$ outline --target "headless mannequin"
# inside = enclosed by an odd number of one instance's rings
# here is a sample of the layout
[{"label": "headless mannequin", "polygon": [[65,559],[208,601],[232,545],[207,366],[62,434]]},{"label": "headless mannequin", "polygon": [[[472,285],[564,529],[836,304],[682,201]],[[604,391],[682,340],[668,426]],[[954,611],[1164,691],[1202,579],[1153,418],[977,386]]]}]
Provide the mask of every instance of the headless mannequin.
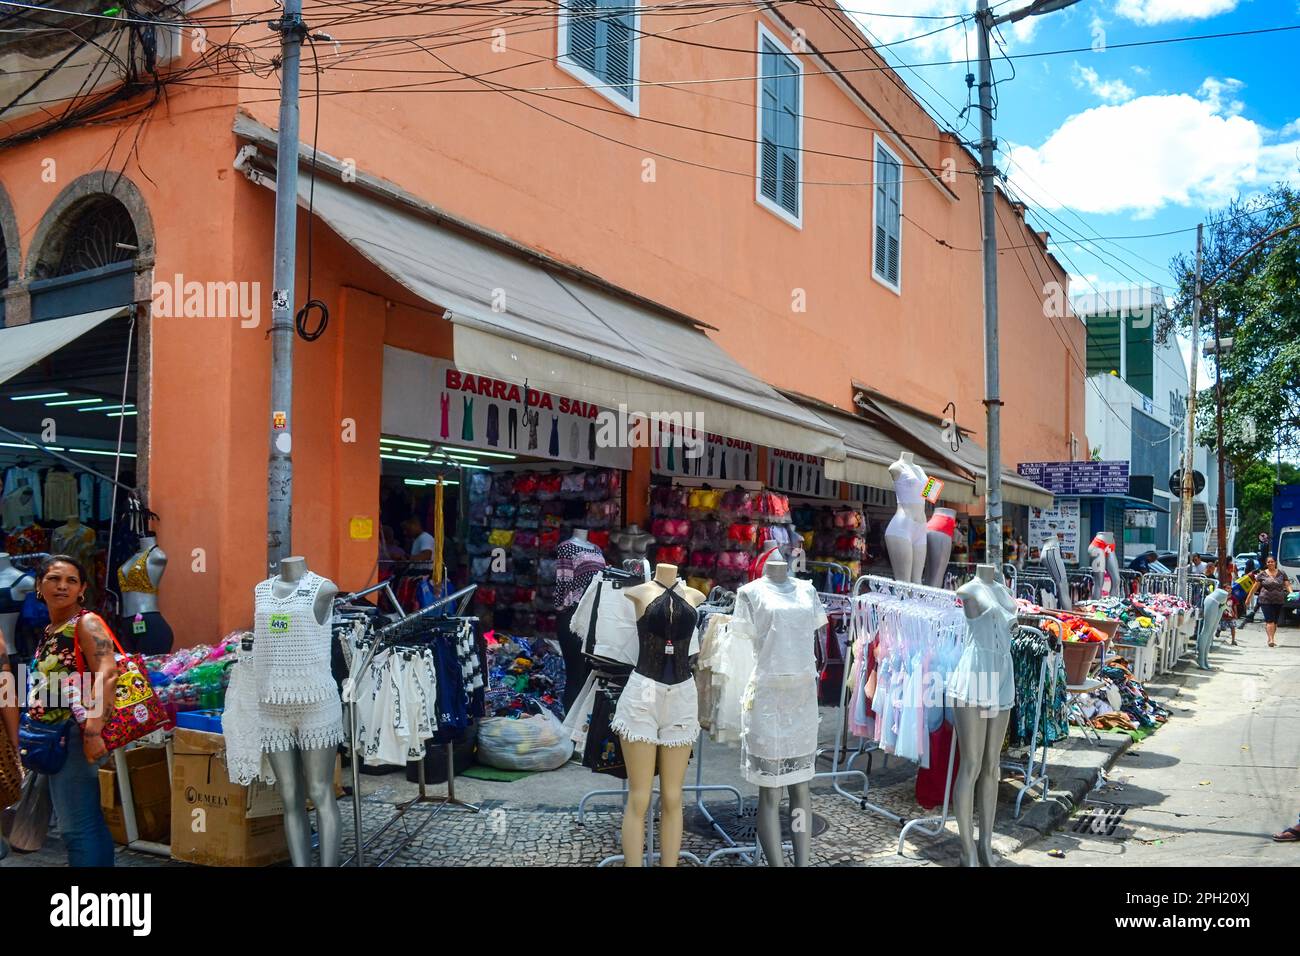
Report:
[{"label": "headless mannequin", "polygon": [[[785,860],[779,815],[781,787],[760,787],[758,809],[758,838],[769,867],[785,867]],[[812,817],[809,783],[805,781],[787,786],[791,809],[795,866],[802,867],[809,865]],[[777,552],[764,564],[763,575],[769,581],[778,585],[788,585],[788,565]]]},{"label": "headless mannequin", "polygon": [[[12,565],[8,553],[0,553],[0,588],[9,588],[11,598],[15,601],[21,601],[34,590],[34,581],[32,577]],[[20,611],[0,613],[0,636],[7,648],[6,653],[17,653],[16,630]]]},{"label": "headless mannequin", "polygon": [[946,508],[936,508],[927,526],[927,541],[924,568],[923,583],[932,587],[942,587],[947,565],[951,556],[956,518],[956,511]]},{"label": "headless mannequin", "polygon": [[[638,867],[643,864],[645,824],[657,763],[660,780],[661,861],[663,866],[676,867],[679,855],[682,835],[682,788],[692,748],[688,746],[661,747],[651,743],[623,740],[622,749],[628,772],[629,792],[622,825],[622,846],[625,866]],[[639,621],[652,602],[664,593],[664,587],[671,587],[695,608],[704,602],[707,596],[679,581],[677,566],[659,563],[655,568],[653,581],[627,588],[622,593],[634,604],[636,617]]]},{"label": "headless mannequin", "polygon": [[919,465],[915,464],[913,453],[904,451],[896,462],[888,467],[895,481],[895,490],[898,497],[898,507],[885,530],[884,541],[895,580],[920,584],[924,572],[927,547],[924,504],[919,492],[928,478]]},{"label": "headless mannequin", "polygon": [[[1089,553],[1093,559],[1091,563],[1097,598],[1107,593],[1117,596],[1120,586],[1118,560],[1115,556],[1115,539],[1112,532],[1099,532],[1089,545]],[[1106,577],[1110,577],[1109,588],[1104,583]]]},{"label": "headless mannequin", "polygon": [[[143,553],[148,555],[145,561],[145,570],[156,592],[159,588],[168,560],[166,555],[157,545],[156,536],[142,536],[139,543],[140,550],[121,566],[120,574],[127,575]],[[122,613],[124,617],[159,611],[158,597],[157,593],[129,591],[122,594]]]},{"label": "headless mannequin", "polygon": [[[297,867],[309,866],[311,861],[311,832],[305,801],[310,798],[317,810],[321,865],[326,868],[339,866],[341,838],[341,819],[333,786],[337,747],[325,747],[305,751],[295,750],[267,754],[277,781],[277,787],[285,807],[285,830],[292,864]],[[308,570],[306,559],[299,555],[280,560],[278,575],[271,584],[272,595],[282,599],[291,596]],[[339,592],[333,582],[325,581],[318,591],[313,610],[317,622],[323,624],[330,618],[332,602]]]},{"label": "headless mannequin", "polygon": [[[999,779],[999,758],[1011,714],[1010,710],[992,713],[980,707],[952,705],[961,757],[961,762],[954,788],[953,804],[962,846],[963,866],[995,866],[991,847]],[[1014,598],[1002,583],[998,571],[991,565],[981,564],[976,567],[976,577],[956,590],[962,600],[965,616],[969,619],[977,618],[996,603],[1014,613],[1016,607]],[[979,836],[977,857],[973,829],[976,797],[979,803]]]},{"label": "headless mannequin", "polygon": [[640,560],[646,557],[649,547],[656,542],[656,538],[633,523],[625,529],[612,535],[612,540],[622,559],[629,560]]},{"label": "headless mannequin", "polygon": [[1073,606],[1068,581],[1066,575],[1066,567],[1061,553],[1059,539],[1053,537],[1045,541],[1041,548],[1040,555],[1040,563],[1048,575],[1056,584],[1058,595],[1058,608],[1064,610],[1072,610]]},{"label": "headless mannequin", "polygon": [[766,539],[761,546],[759,554],[754,563],[754,565],[760,569],[765,569],[767,563],[774,561],[783,562],[783,558],[780,550],[780,543],[774,539]]}]

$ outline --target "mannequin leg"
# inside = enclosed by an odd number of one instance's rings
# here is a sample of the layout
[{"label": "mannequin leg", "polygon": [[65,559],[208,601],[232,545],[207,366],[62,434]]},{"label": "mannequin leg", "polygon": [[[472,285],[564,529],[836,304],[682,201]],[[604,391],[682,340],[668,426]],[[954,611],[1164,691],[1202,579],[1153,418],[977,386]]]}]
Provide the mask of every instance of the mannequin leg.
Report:
[{"label": "mannequin leg", "polygon": [[927,543],[925,533],[921,533],[912,543],[911,583],[922,583],[927,551]]},{"label": "mannequin leg", "polygon": [[928,530],[926,534],[927,540],[924,579],[922,583],[932,587],[942,587],[947,565],[950,559],[953,543],[952,537],[947,534],[938,531]]},{"label": "mannequin leg", "polygon": [[896,581],[911,582],[913,571],[912,567],[913,551],[910,539],[901,536],[886,534],[884,540],[888,559]]},{"label": "mannequin leg", "polygon": [[781,787],[759,787],[758,820],[758,834],[759,842],[769,867],[784,867],[785,863],[779,816],[779,807],[781,799]]},{"label": "mannequin leg", "polygon": [[310,828],[305,804],[307,789],[299,750],[272,752],[268,756],[276,778],[276,785],[285,807],[284,816],[285,833],[292,865],[296,867],[305,867],[311,864]]},{"label": "mannequin leg", "polygon": [[1010,710],[1000,712],[993,717],[985,720],[987,732],[983,754],[982,765],[977,785],[980,817],[978,853],[981,866],[995,866],[992,850],[992,842],[1000,777],[1000,755],[1010,716]]},{"label": "mannequin leg", "polygon": [[301,756],[308,796],[316,807],[321,867],[338,867],[340,858],[341,836],[341,820],[334,789],[334,773],[337,751],[336,747],[325,747],[302,752]]},{"label": "mannequin leg", "polygon": [[683,830],[683,783],[692,750],[691,746],[657,747],[660,784],[660,844],[662,852],[661,865],[667,867],[675,867],[678,862]]},{"label": "mannequin leg", "polygon": [[645,819],[649,804],[654,775],[657,748],[654,744],[623,740],[622,749],[628,773],[629,790],[622,826],[622,846],[625,866],[630,867],[644,866]]},{"label": "mannequin leg", "polygon": [[809,865],[813,822],[810,788],[808,781],[790,785],[787,789],[791,808],[794,855],[796,867],[805,867]]},{"label": "mannequin leg", "polygon": [[975,785],[982,769],[982,756],[985,752],[988,721],[980,717],[981,708],[963,706],[953,706],[952,711],[958,739],[959,751],[962,757],[954,786],[953,805],[962,847],[963,865],[973,867],[978,865],[973,829],[973,810]]}]

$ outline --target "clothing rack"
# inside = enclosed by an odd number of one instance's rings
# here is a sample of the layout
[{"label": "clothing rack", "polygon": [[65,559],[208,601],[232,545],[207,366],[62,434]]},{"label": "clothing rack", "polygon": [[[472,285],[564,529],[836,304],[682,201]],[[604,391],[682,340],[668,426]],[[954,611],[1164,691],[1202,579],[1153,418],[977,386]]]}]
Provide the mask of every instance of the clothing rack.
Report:
[{"label": "clothing rack", "polygon": [[1060,592],[1055,580],[1045,572],[1033,571],[1025,571],[1018,575],[1015,597],[1030,600],[1035,604],[1042,605],[1040,591],[1047,591],[1055,600],[1056,606],[1060,608]]},{"label": "clothing rack", "polygon": [[1048,742],[1044,733],[1042,737],[1042,747],[1039,755],[1039,741],[1044,703],[1044,691],[1047,685],[1047,673],[1050,667],[1052,676],[1050,693],[1054,701],[1056,692],[1057,658],[1061,653],[1060,638],[1047,633],[1037,625],[1058,620],[1050,615],[1036,614],[1019,614],[1016,631],[1034,633],[1045,641],[1049,649],[1040,666],[1033,732],[1030,744],[1023,761],[1003,759],[1000,764],[1001,768],[1020,773],[1023,779],[1023,786],[1016,800],[1014,817],[1019,818],[1024,797],[1034,789],[1041,787],[1043,800],[1047,798],[1050,786],[1047,768],[1047,756]]},{"label": "clothing rack", "polygon": [[[419,795],[397,807],[394,816],[367,840],[363,841],[363,827],[361,815],[360,767],[357,743],[358,726],[355,701],[351,699],[353,687],[350,676],[345,683],[344,699],[349,706],[349,733],[355,842],[354,854],[343,863],[353,862],[356,867],[365,866],[365,849],[400,821],[406,829],[406,838],[377,865],[383,866],[409,845],[440,810],[449,806],[461,807],[475,813],[481,811],[478,806],[466,803],[456,798],[454,783],[455,773],[452,742],[446,743],[447,791],[446,796],[430,796],[427,791],[424,756],[417,761]],[[355,673],[359,676],[372,664],[375,654],[386,643],[392,643],[423,631],[434,613],[459,600],[456,614],[439,620],[477,622],[477,618],[463,616],[463,612],[477,586],[472,584],[443,598],[414,614],[406,615],[394,601],[401,619],[376,631],[371,644]],[[369,588],[343,596],[335,601],[345,604],[365,595],[387,587],[387,581]],[[405,816],[418,808],[430,808],[422,821],[412,830],[406,827]]]}]

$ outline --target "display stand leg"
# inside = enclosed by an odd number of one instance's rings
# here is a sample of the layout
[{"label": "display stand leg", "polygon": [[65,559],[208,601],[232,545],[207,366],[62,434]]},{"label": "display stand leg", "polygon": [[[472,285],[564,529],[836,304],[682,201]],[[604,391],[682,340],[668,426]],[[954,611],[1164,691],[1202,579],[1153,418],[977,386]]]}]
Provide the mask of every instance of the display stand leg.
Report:
[{"label": "display stand leg", "polygon": [[[116,780],[123,807],[123,818],[126,840],[125,847],[134,851],[168,858],[172,855],[170,845],[139,839],[138,823],[135,812],[133,790],[125,755],[126,748],[119,748],[113,752]],[[170,738],[166,746],[169,780],[171,776],[173,751]]]},{"label": "display stand leg", "polygon": [[[910,830],[916,828],[918,832],[928,836],[937,836],[944,832],[948,820],[954,774],[955,759],[958,750],[958,746],[952,746],[950,750],[941,816],[935,817],[918,818],[905,823],[900,834],[897,854],[903,855],[905,841]],[[932,828],[926,825],[933,824]]]},{"label": "display stand leg", "polygon": [[[844,769],[840,767],[841,754],[846,753],[845,740],[847,733],[848,717],[847,713],[848,679],[842,683],[836,739],[832,756],[832,771],[815,774],[814,779],[829,779],[836,793],[855,803],[862,809],[876,814],[901,825],[906,818],[868,802],[869,780],[867,774],[851,768],[853,760],[866,751],[860,746],[858,752],[846,762]],[[839,781],[851,778],[860,779],[862,786],[861,794],[851,792],[843,787]],[[851,652],[846,659],[846,676],[851,673],[853,660]]]}]

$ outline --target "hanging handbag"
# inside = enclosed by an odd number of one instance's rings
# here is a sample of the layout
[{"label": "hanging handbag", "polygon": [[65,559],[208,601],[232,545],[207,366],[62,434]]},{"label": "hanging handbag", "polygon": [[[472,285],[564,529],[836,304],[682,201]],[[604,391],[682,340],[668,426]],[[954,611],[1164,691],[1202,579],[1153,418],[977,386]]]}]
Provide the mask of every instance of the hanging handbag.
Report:
[{"label": "hanging handbag", "polygon": [[[113,633],[105,623],[105,628],[117,649],[115,660],[118,675],[114,683],[112,709],[105,719],[101,734],[106,750],[110,752],[159,730],[172,728],[173,721],[158,699],[153,689],[143,655],[127,655]],[[86,671],[79,643],[75,645],[79,671]]]}]

